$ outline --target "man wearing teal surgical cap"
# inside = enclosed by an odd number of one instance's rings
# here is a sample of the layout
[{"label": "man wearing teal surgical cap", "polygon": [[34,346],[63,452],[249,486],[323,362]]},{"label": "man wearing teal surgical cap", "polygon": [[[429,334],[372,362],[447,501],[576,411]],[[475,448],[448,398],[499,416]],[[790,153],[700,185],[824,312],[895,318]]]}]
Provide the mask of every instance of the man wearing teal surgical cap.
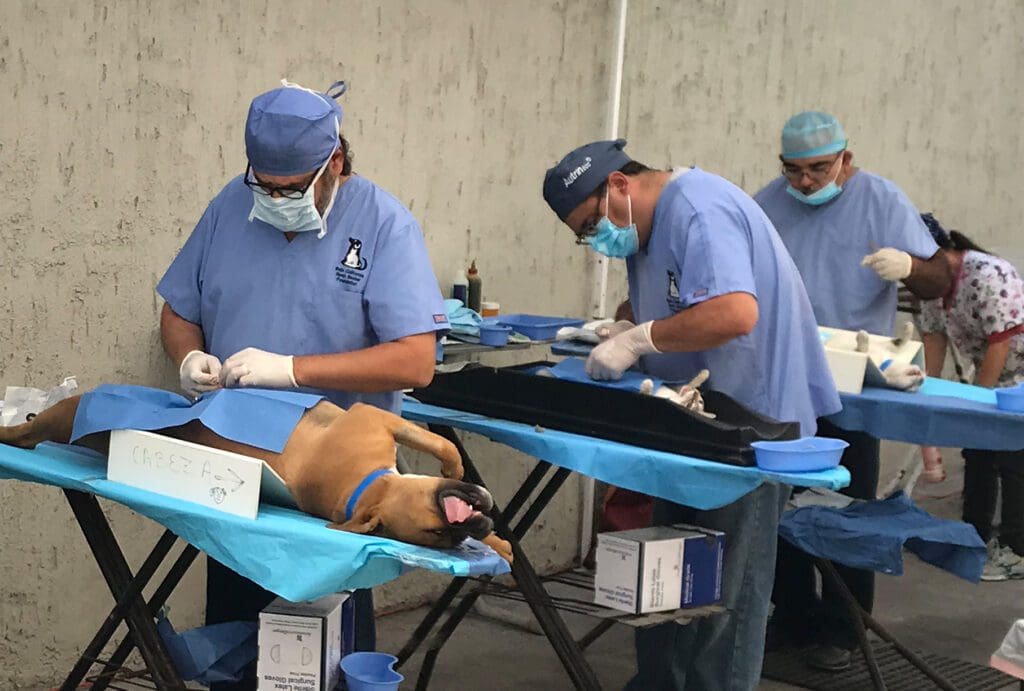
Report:
[{"label": "man wearing teal surgical cap", "polygon": [[[890,181],[854,167],[848,138],[837,118],[825,112],[806,111],[793,116],[783,126],[781,140],[781,175],[754,196],[774,225],[801,274],[819,325],[886,335],[894,333],[898,282],[902,282],[916,295],[927,300],[944,295],[952,279],[946,262],[910,200]],[[775,609],[769,628],[769,641],[819,644],[808,653],[807,664],[833,672],[848,667],[857,638],[839,595],[828,588],[816,595],[812,563],[806,555],[780,540],[774,597]],[[851,484],[844,492],[857,498],[874,499],[877,489],[879,470],[879,441],[862,433],[845,432],[823,419],[818,421],[818,435],[842,438],[850,444],[841,461],[851,472]],[[873,572],[839,568],[844,580],[866,611],[871,612],[874,586]]]},{"label": "man wearing teal surgical cap", "polygon": [[[222,387],[298,388],[321,395],[345,409],[358,401],[399,413],[402,389],[428,385],[434,373],[436,337],[448,328],[443,302],[417,221],[394,197],[353,171],[348,142],[341,134],[342,109],[335,99],[345,91],[343,82],[321,92],[286,83],[253,99],[245,122],[246,171],[228,182],[213,200],[156,288],[165,301],[160,326],[164,349],[179,370],[181,388],[192,397]],[[275,595],[210,558],[207,571],[207,624],[238,620],[254,620]],[[373,609],[369,590],[355,593],[355,649],[374,649]],[[257,688],[254,664],[237,683],[215,682],[211,691],[248,691]]]}]

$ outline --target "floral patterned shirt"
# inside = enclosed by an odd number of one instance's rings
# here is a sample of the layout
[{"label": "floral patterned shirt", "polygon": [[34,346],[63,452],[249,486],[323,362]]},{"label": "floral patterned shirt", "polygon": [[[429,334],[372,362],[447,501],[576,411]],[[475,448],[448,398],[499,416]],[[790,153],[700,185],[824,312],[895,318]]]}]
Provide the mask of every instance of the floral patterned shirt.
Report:
[{"label": "floral patterned shirt", "polygon": [[969,358],[976,368],[980,366],[989,344],[1011,340],[1010,351],[997,386],[1011,386],[1024,380],[1024,282],[1010,263],[997,257],[976,251],[965,251],[961,268],[946,297],[921,303],[920,327],[923,333],[944,332],[962,355]]}]

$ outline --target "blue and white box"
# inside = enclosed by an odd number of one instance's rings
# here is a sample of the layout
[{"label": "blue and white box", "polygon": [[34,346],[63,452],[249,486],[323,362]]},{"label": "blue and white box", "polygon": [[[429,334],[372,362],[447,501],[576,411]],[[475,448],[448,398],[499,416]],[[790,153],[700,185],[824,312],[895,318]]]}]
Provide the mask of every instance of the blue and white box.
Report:
[{"label": "blue and white box", "polygon": [[340,660],[354,649],[354,602],[349,593],[343,592],[307,602],[294,603],[278,597],[259,614],[258,646],[259,650],[257,669],[259,691],[334,691],[340,680]]},{"label": "blue and white box", "polygon": [[684,548],[683,563],[683,584],[681,596],[681,607],[699,607],[718,603],[721,598],[723,564],[725,544],[725,533],[719,531],[686,524],[675,524],[673,528],[683,533]]},{"label": "blue and white box", "polygon": [[714,604],[721,599],[722,562],[724,551],[724,533],[682,524],[674,526],[661,526],[599,534],[596,557],[597,563],[595,578],[595,604],[637,614],[665,611]]}]

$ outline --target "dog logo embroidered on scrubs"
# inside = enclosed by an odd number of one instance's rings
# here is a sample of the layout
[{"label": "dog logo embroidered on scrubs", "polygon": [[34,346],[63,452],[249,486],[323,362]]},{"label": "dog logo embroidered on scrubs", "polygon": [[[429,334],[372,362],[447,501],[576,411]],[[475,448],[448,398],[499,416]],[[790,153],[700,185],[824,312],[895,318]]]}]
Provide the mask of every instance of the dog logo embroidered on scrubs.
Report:
[{"label": "dog logo embroidered on scrubs", "polygon": [[349,246],[344,256],[334,270],[336,280],[351,289],[360,284],[365,278],[365,270],[368,264],[367,259],[361,256],[362,241],[355,238],[349,238]]},{"label": "dog logo embroidered on scrubs", "polygon": [[667,271],[668,280],[667,295],[666,300],[669,308],[674,312],[682,311],[683,307],[680,297],[676,277],[673,271]]},{"label": "dog logo embroidered on scrubs", "polygon": [[366,262],[360,255],[362,243],[359,239],[349,238],[349,247],[342,264],[346,267],[359,270],[366,269]]}]

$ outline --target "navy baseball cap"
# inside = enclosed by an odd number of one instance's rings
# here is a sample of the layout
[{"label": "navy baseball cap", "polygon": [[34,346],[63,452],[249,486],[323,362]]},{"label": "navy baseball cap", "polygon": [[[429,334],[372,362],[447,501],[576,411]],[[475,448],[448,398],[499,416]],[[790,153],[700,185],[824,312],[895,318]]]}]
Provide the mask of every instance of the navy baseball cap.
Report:
[{"label": "navy baseball cap", "polygon": [[543,198],[562,221],[602,184],[610,173],[619,170],[632,160],[623,150],[626,143],[626,139],[618,139],[593,142],[579,147],[568,154],[553,167],[547,170],[543,185]]},{"label": "navy baseball cap", "polygon": [[252,102],[247,117],[245,131],[246,152],[253,169],[263,174],[281,176],[298,175],[319,169],[337,147],[343,111],[335,99],[346,91],[346,82],[335,82],[324,94],[287,82],[283,86],[257,96]]}]

